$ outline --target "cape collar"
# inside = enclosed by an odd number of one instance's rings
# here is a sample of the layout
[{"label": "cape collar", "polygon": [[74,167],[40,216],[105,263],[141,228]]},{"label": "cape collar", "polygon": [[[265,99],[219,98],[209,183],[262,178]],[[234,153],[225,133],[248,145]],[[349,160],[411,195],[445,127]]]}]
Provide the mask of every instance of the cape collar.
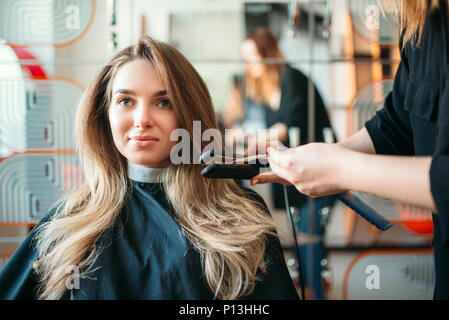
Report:
[{"label": "cape collar", "polygon": [[160,182],[159,178],[163,172],[165,168],[149,168],[132,162],[128,160],[128,178],[137,182],[152,183]]}]

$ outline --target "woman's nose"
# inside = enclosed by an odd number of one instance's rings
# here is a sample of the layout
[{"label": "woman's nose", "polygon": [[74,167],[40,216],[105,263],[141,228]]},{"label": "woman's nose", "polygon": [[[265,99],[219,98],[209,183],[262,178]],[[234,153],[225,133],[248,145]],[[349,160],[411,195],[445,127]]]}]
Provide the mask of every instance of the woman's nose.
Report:
[{"label": "woman's nose", "polygon": [[147,106],[139,106],[136,111],[134,118],[134,123],[135,127],[140,128],[145,128],[150,127],[154,125],[154,121],[152,113],[149,107]]}]

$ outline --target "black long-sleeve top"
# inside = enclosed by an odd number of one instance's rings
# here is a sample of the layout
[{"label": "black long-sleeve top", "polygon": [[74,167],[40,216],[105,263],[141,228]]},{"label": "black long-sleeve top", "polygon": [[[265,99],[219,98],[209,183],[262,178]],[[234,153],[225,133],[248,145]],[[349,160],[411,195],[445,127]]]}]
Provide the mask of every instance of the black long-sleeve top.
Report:
[{"label": "black long-sleeve top", "polygon": [[[309,102],[308,85],[309,79],[300,71],[287,65],[281,73],[281,97],[279,109],[275,110],[264,104],[266,124],[268,128],[277,123],[284,123],[288,128],[293,127],[300,127],[300,145],[308,144],[308,100]],[[315,141],[320,142],[324,142],[323,132],[323,128],[331,128],[329,119],[322,97],[314,85],[315,109]]]},{"label": "black long-sleeve top", "polygon": [[377,154],[398,155],[432,156],[430,175],[431,192],[437,208],[437,213],[433,214],[434,230],[433,244],[435,257],[435,282],[434,299],[449,299],[449,88],[447,28],[446,1],[440,1],[440,10],[428,11],[422,35],[422,42],[420,46],[415,48],[409,43],[401,53],[401,62],[395,77],[393,90],[386,98],[384,106],[365,126],[372,140]]},{"label": "black long-sleeve top", "polygon": [[[65,293],[62,299],[121,299],[206,300],[213,299],[214,294],[206,283],[199,254],[183,234],[179,225],[172,214],[172,209],[160,184],[139,182],[130,180],[133,186],[132,191],[114,226],[104,232],[97,244],[103,248],[88,277],[80,279],[79,288],[76,288],[76,281],[71,281],[72,290]],[[36,299],[37,279],[31,264],[37,257],[37,251],[34,245],[35,230],[34,228],[5,266],[0,273],[0,299]],[[257,282],[255,291],[242,299],[298,299],[297,293],[284,261],[279,239],[271,236],[267,240],[265,257],[268,263],[268,273]],[[268,211],[261,197],[249,189],[245,189],[250,197],[258,201]],[[53,215],[55,210],[53,208],[38,224],[45,222]]]}]

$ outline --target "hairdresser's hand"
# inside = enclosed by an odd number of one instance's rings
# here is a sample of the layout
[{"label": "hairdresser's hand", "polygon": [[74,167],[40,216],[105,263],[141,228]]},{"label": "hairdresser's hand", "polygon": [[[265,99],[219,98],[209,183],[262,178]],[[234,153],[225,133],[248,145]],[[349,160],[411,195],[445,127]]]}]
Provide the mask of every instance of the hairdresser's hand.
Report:
[{"label": "hairdresser's hand", "polygon": [[351,151],[335,144],[312,143],[306,145],[281,151],[270,148],[268,149],[269,161],[272,172],[268,172],[257,175],[251,179],[251,184],[275,182],[294,185],[299,192],[314,197],[319,197],[339,193],[346,192],[340,182],[344,180],[340,176],[343,166],[349,165],[350,153]]}]

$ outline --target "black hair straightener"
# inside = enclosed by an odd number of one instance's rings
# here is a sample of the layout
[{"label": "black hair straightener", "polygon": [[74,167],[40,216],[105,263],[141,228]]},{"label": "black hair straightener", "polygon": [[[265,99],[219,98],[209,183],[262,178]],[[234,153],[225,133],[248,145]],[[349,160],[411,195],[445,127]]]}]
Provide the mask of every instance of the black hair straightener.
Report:
[{"label": "black hair straightener", "polygon": [[267,155],[262,155],[248,156],[232,154],[233,155],[218,153],[212,149],[203,153],[200,158],[200,163],[208,165],[201,171],[201,175],[207,178],[236,179],[250,179],[260,173],[268,170],[269,166]]},{"label": "black hair straightener", "polygon": [[[203,153],[200,158],[201,163],[208,165],[201,171],[201,175],[207,178],[244,179],[249,179],[265,171],[269,171],[269,164],[267,155],[246,156],[233,154],[229,155],[215,152],[213,149]],[[393,224],[386,219],[366,204],[351,192],[346,192],[336,195],[342,202],[377,228],[382,231],[389,229]]]}]

